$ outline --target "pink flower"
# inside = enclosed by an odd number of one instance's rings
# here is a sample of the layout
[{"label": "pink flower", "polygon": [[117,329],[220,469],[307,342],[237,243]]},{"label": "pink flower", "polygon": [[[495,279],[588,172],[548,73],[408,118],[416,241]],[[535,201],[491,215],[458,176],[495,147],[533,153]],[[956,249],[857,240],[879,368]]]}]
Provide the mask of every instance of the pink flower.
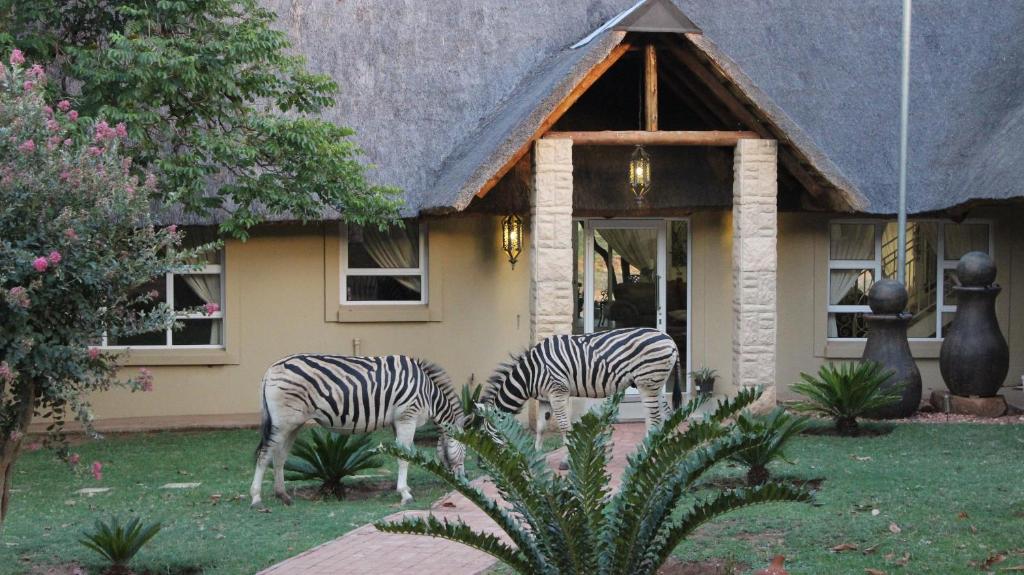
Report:
[{"label": "pink flower", "polygon": [[92,474],[96,481],[102,481],[102,464],[98,461],[94,461],[91,466],[91,470]]},{"label": "pink flower", "polygon": [[206,315],[211,315],[220,311],[220,307],[218,303],[211,302],[207,303],[203,307],[204,311]]},{"label": "pink flower", "polygon": [[95,347],[90,347],[87,352],[90,359],[94,360],[98,358],[100,354],[100,352],[99,348]]},{"label": "pink flower", "polygon": [[115,132],[118,137],[123,138],[127,137],[127,131],[125,123],[122,122],[117,124],[115,128]]},{"label": "pink flower", "polygon": [[19,145],[18,150],[27,153],[35,152],[36,146],[35,142],[31,139],[25,141]]},{"label": "pink flower", "polygon": [[25,81],[23,84],[23,90],[27,92],[32,90],[35,84],[31,81]]},{"label": "pink flower", "polygon": [[[6,361],[2,361],[0,364],[0,381],[7,383],[11,383],[14,379],[14,372]],[[12,440],[14,439],[12,436]]]},{"label": "pink flower", "polygon": [[65,181],[69,179],[71,174],[67,171],[62,171],[59,176],[59,177],[61,181]]},{"label": "pink flower", "polygon": [[177,225],[171,224],[173,225],[168,226],[167,228],[169,232],[173,234],[177,232]]},{"label": "pink flower", "polygon": [[47,258],[43,257],[39,257],[34,260],[33,261],[32,265],[35,270],[40,273],[44,272],[48,269],[49,265]]},{"label": "pink flower", "polygon": [[53,116],[53,109],[49,106],[47,105],[43,107],[43,110],[45,114],[49,119]]},{"label": "pink flower", "polygon": [[71,139],[69,138],[68,138],[63,141],[63,145],[66,147],[70,147],[72,144],[73,143]]},{"label": "pink flower", "polygon": [[[67,228],[64,232],[65,237],[70,240],[76,240],[79,238],[76,232],[73,228]],[[66,179],[67,172],[61,172],[61,179]]]},{"label": "pink flower", "polygon": [[95,146],[90,146],[87,151],[90,155],[94,156],[98,156],[102,154],[103,152],[103,148]]},{"label": "pink flower", "polygon": [[77,465],[80,461],[80,454],[76,453],[73,453],[69,456],[68,460],[71,465]]},{"label": "pink flower", "polygon": [[62,256],[59,251],[52,251],[48,256],[48,260],[50,264],[55,265],[59,264],[62,260]]},{"label": "pink flower", "polygon": [[24,287],[20,286],[14,286],[8,292],[7,299],[11,305],[16,305],[26,309],[31,306],[31,302]]},{"label": "pink flower", "polygon": [[12,431],[11,431],[9,436],[10,440],[10,441],[15,442],[19,441],[23,436],[23,432],[16,430]]},{"label": "pink flower", "polygon": [[79,114],[76,110],[70,110],[68,113],[68,118],[73,122],[78,120]]},{"label": "pink flower", "polygon": [[59,131],[61,127],[59,123],[55,120],[51,118],[51,119],[47,120],[46,125],[47,129],[54,132]]},{"label": "pink flower", "polygon": [[141,368],[139,371],[139,381],[140,389],[145,392],[151,392],[153,389],[153,374],[149,369],[145,368]]},{"label": "pink flower", "polygon": [[45,71],[43,67],[38,64],[34,64],[27,73],[29,76],[34,78],[39,81],[45,77]]},{"label": "pink flower", "polygon": [[24,63],[25,59],[23,53],[18,49],[14,49],[10,56],[9,62],[14,66],[20,65]]},{"label": "pink flower", "polygon": [[145,176],[144,187],[149,190],[156,190],[157,180],[155,174],[149,173]]},{"label": "pink flower", "polygon": [[34,452],[39,450],[42,448],[42,444],[38,442],[31,442],[26,446],[26,450],[30,452]]},{"label": "pink flower", "polygon": [[71,109],[71,105],[69,101],[65,99],[58,102],[57,107],[60,111],[66,112]]}]

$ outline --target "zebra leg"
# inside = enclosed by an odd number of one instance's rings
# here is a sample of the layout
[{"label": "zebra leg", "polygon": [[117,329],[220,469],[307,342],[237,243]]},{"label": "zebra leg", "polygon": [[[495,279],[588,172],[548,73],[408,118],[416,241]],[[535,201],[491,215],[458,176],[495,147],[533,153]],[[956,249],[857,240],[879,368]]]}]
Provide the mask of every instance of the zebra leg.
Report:
[{"label": "zebra leg", "polygon": [[[417,424],[417,420],[415,416],[407,416],[396,418],[394,426],[395,430],[397,443],[408,448],[412,447]],[[408,462],[399,458],[398,467],[397,490],[401,495],[401,504],[405,504],[413,500],[413,498],[407,482],[408,474]]]},{"label": "zebra leg", "polygon": [[[555,418],[562,436],[563,446],[567,444],[567,435],[571,427],[570,421],[569,402],[569,395],[560,393],[550,393],[548,398],[551,410]],[[559,463],[559,470],[566,470],[569,468],[567,458],[563,458]]]},{"label": "zebra leg", "polygon": [[537,417],[535,423],[535,449],[539,452],[543,446],[543,433],[547,427],[547,423],[551,413],[550,406],[545,400],[538,400],[538,404]]},{"label": "zebra leg", "polygon": [[284,469],[287,458],[302,427],[300,426],[293,429],[283,437],[282,441],[275,445],[273,452],[274,474],[274,488],[275,496],[286,505],[292,505],[292,499],[287,493],[284,481]]},{"label": "zebra leg", "polygon": [[666,400],[663,391],[663,382],[652,384],[648,382],[637,384],[637,389],[641,397],[645,410],[645,418],[646,430],[648,433],[653,429],[661,426],[668,412]]},{"label": "zebra leg", "polygon": [[252,484],[250,490],[252,508],[263,508],[261,495],[263,476],[271,460],[271,456],[272,446],[265,446],[258,451],[256,457],[256,465]]}]

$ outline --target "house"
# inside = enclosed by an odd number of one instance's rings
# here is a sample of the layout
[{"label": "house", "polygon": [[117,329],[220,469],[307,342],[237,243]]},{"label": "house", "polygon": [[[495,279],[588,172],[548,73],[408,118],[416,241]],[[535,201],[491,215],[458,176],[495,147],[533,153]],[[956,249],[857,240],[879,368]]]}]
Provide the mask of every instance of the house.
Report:
[{"label": "house", "polygon": [[[200,274],[159,278],[153,286],[179,307],[219,303],[214,315],[184,318],[185,330],[106,344],[124,349],[126,364],[152,367],[158,384],[153,394],[104,393],[92,399],[100,419],[215,423],[257,412],[260,376],[268,365],[288,353],[407,354],[438,361],[457,381],[484,380],[501,360],[547,335],[641,325],[661,328],[677,340],[687,371],[703,365],[718,370],[720,391],[765,384],[784,400],[790,383],[828,361],[859,357],[863,348],[865,295],[873,280],[894,275],[898,156],[900,9],[891,1],[792,2],[780,0],[670,0],[370,1],[268,0],[315,71],[331,74],[344,89],[330,118],[355,128],[378,181],[404,188],[407,225],[386,233],[343,225],[331,218],[311,223],[279,221],[259,227],[248,242],[230,241]],[[1011,348],[1010,385],[1024,372],[1024,284],[1024,236],[1018,227],[1024,216],[1024,41],[1024,12],[1007,2],[938,0],[915,6],[910,121],[908,264],[912,347],[927,388],[943,388],[937,360],[944,330],[955,311],[955,262],[967,250],[993,254],[1003,286],[996,313]],[[640,144],[649,158],[650,190],[637,202],[628,175]],[[512,214],[525,223],[516,265],[503,250],[503,223]],[[210,221],[184,220],[198,238]]]}]

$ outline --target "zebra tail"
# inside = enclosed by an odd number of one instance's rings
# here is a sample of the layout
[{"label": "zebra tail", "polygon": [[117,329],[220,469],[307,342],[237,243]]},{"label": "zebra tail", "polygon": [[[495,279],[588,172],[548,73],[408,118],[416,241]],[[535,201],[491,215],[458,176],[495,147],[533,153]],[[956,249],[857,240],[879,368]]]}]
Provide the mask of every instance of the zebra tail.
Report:
[{"label": "zebra tail", "polygon": [[269,411],[266,396],[266,377],[261,383],[261,421],[260,428],[261,436],[260,441],[254,455],[257,462],[260,456],[269,445],[273,430],[272,420]]}]

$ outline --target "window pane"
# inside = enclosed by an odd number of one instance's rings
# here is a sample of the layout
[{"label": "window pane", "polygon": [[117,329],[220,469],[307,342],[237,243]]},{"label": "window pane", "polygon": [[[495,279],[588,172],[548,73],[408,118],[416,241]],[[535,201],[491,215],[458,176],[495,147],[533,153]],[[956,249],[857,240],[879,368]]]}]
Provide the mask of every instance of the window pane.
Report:
[{"label": "window pane", "polygon": [[[108,334],[107,346],[115,346],[166,345],[166,330],[160,330],[156,332],[126,336],[113,333]],[[166,276],[161,276],[150,281],[137,290],[137,295],[148,294],[154,296],[149,303],[139,303],[131,306],[132,310],[140,312],[148,312],[154,309],[158,304],[166,302]]]},{"label": "window pane", "polygon": [[867,334],[867,329],[863,317],[864,313],[830,313],[828,323],[828,338],[864,338]]},{"label": "window pane", "polygon": [[843,223],[841,224],[831,224],[830,229],[830,256],[832,260],[873,260],[875,245],[875,224],[857,224]]},{"label": "window pane", "polygon": [[421,301],[421,277],[417,276],[347,276],[347,301]]},{"label": "window pane", "polygon": [[956,292],[953,288],[960,285],[957,275],[957,271],[954,269],[944,270],[944,276],[943,301],[944,305],[957,305],[957,296]]},{"label": "window pane", "polygon": [[181,328],[172,331],[172,345],[222,345],[223,341],[222,328],[222,319],[191,319],[189,320],[180,320]]},{"label": "window pane", "polygon": [[937,338],[935,309],[931,308],[917,313],[913,313],[908,324],[907,335],[910,338]]},{"label": "window pane", "polygon": [[219,274],[179,274],[174,276],[174,309],[178,311],[195,309],[210,303],[221,305],[221,279]]},{"label": "window pane", "polygon": [[404,228],[394,226],[383,232],[374,226],[362,227],[353,225],[349,226],[348,239],[348,268],[354,269],[409,268],[416,268],[420,267],[419,256],[419,227],[416,221],[406,219]]},{"label": "window pane", "polygon": [[989,248],[989,226],[985,224],[945,224],[944,229],[944,257],[948,260],[957,260],[965,254],[971,251],[980,251],[988,254]]},{"label": "window pane", "polygon": [[584,308],[583,304],[585,271],[585,256],[586,250],[585,242],[584,223],[576,220],[573,224],[573,248],[575,252],[572,289],[574,310],[573,321],[573,334],[584,334]]},{"label": "window pane", "polygon": [[[906,281],[909,296],[913,301],[915,289],[921,290],[926,288],[934,291],[937,260],[937,241],[938,225],[933,222],[909,222],[907,226],[906,241],[907,250],[906,269]],[[897,277],[898,249],[897,223],[891,222],[885,225],[882,238],[882,265],[883,277],[893,279]]]},{"label": "window pane", "polygon": [[955,312],[944,312],[942,315],[942,337],[946,336],[955,316]]},{"label": "window pane", "polygon": [[849,270],[830,270],[830,296],[829,301],[830,305],[867,305],[867,294],[874,282],[874,271],[867,269],[853,269]]},{"label": "window pane", "polygon": [[[687,344],[687,322],[688,308],[687,304],[688,230],[688,224],[684,221],[673,221],[670,225],[669,242],[668,267],[665,299],[666,303],[666,332],[674,340],[680,352],[681,372],[685,373],[690,370],[686,363],[685,351]],[[674,380],[670,379],[668,384],[670,390]]]},{"label": "window pane", "polygon": [[130,336],[121,336],[123,337],[112,336],[108,337],[107,346],[166,346],[166,331],[155,332]]},{"label": "window pane", "polygon": [[[218,240],[216,228],[204,226],[189,226],[184,229],[184,237],[181,245],[186,248],[196,248],[213,242]],[[206,252],[198,263],[199,264],[220,265],[221,261],[222,250],[211,250]]]}]

